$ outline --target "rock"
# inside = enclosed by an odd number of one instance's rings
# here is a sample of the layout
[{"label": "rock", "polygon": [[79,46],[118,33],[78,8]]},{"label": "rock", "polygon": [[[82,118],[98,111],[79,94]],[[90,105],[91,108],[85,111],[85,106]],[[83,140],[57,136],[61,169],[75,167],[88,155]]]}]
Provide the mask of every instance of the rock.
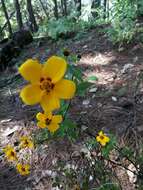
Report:
[{"label": "rock", "polygon": [[132,64],[125,64],[122,70],[121,69],[121,74],[125,74],[126,73],[133,67],[135,66]]},{"label": "rock", "polygon": [[79,114],[87,114],[87,111],[83,111]]},{"label": "rock", "polygon": [[13,63],[12,59],[16,57],[20,54],[21,50],[22,47],[32,42],[33,40],[32,34],[27,30],[21,30],[17,32],[16,32],[13,34],[11,39],[5,39],[0,42],[0,71],[6,70],[7,66],[14,66],[12,65],[16,62]]},{"label": "rock", "polygon": [[33,40],[33,38],[31,32],[28,30],[23,29],[23,30],[18,31],[13,34],[12,39],[13,41],[17,46],[22,48],[24,46],[30,44]]},{"label": "rock", "polygon": [[[128,171],[127,169],[127,173],[129,177],[129,181],[133,184],[137,181],[137,175],[134,174],[133,172],[134,172],[137,173],[138,173],[138,172],[134,165],[132,164],[131,163],[128,167],[128,169],[129,169]],[[132,170],[130,171],[129,170]],[[132,172],[131,171],[134,171]]]},{"label": "rock", "polygon": [[117,102],[117,98],[113,96],[112,97],[112,101]]},{"label": "rock", "polygon": [[122,52],[126,49],[123,47],[119,47],[118,50],[120,52]]},{"label": "rock", "polygon": [[138,56],[135,56],[133,59],[134,64],[135,63],[139,60]]},{"label": "rock", "polygon": [[85,131],[88,127],[86,125],[82,125],[81,127],[82,131]]},{"label": "rock", "polygon": [[93,100],[96,96],[94,93],[92,96],[92,98]]},{"label": "rock", "polygon": [[88,91],[91,93],[95,93],[97,90],[96,86],[95,88],[92,88]]},{"label": "rock", "polygon": [[20,126],[17,125],[12,128],[7,128],[2,134],[3,137],[6,137],[10,135],[16,131],[20,129]]},{"label": "rock", "polygon": [[81,103],[84,105],[89,105],[90,101],[91,100],[86,99],[88,100],[85,100]]},{"label": "rock", "polygon": [[4,119],[6,120],[1,120],[0,123],[6,123],[11,121],[13,119]]}]

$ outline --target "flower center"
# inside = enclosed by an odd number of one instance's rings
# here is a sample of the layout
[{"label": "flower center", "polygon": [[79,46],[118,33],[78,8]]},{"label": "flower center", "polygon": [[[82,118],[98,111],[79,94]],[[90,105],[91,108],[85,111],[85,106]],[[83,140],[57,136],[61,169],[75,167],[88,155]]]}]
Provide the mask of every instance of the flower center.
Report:
[{"label": "flower center", "polygon": [[51,119],[49,119],[47,118],[45,122],[47,126],[48,125],[51,123]]},{"label": "flower center", "polygon": [[24,143],[26,145],[26,147],[29,143],[26,139]]},{"label": "flower center", "polygon": [[40,86],[41,90],[47,91],[45,92],[48,93],[54,88],[54,84],[53,84],[51,79],[49,78],[41,78],[40,81]]},{"label": "flower center", "polygon": [[21,169],[24,173],[26,171],[24,167],[21,168]]},{"label": "flower center", "polygon": [[102,134],[100,137],[101,140],[104,140],[104,136]]},{"label": "flower center", "polygon": [[15,154],[12,150],[10,153],[10,156],[15,157]]}]

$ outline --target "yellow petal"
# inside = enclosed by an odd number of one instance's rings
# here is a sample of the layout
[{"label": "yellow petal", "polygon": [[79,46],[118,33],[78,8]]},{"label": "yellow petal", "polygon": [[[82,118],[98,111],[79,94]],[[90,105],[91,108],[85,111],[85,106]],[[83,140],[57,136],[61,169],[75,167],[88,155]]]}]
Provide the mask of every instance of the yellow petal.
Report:
[{"label": "yellow petal", "polygon": [[45,112],[46,119],[52,119],[52,112]]},{"label": "yellow petal", "polygon": [[106,145],[106,142],[102,141],[100,141],[100,143],[103,147],[104,146]]},{"label": "yellow petal", "polygon": [[56,115],[52,117],[52,123],[58,124],[61,123],[63,119],[61,115]]},{"label": "yellow petal", "polygon": [[110,138],[106,136],[104,137],[106,142],[108,143],[110,140]]},{"label": "yellow petal", "polygon": [[28,170],[30,169],[30,165],[29,164],[25,164],[25,169]]},{"label": "yellow petal", "polygon": [[57,83],[56,84],[54,88],[54,92],[56,95],[58,97],[62,99],[69,99],[73,97],[75,93],[76,87],[74,82],[69,80],[63,79]]},{"label": "yellow petal", "polygon": [[54,115],[52,118],[52,123],[61,123],[63,119],[61,115]]},{"label": "yellow petal", "polygon": [[38,61],[38,60],[29,59],[21,65],[19,69],[20,74],[22,75],[24,79],[33,83],[41,81],[40,80],[40,79],[42,72],[42,66]]},{"label": "yellow petal", "polygon": [[17,171],[21,174],[19,175],[28,175],[30,172],[30,165],[28,164],[23,164],[25,165],[18,163],[16,166]]},{"label": "yellow petal", "polygon": [[58,130],[59,126],[58,124],[52,123],[51,124],[47,126],[48,130],[53,133]]},{"label": "yellow petal", "polygon": [[97,142],[101,142],[99,141],[101,140],[99,136],[97,136],[96,139]]},{"label": "yellow petal", "polygon": [[41,99],[42,95],[42,89],[41,91],[40,86],[36,85],[29,85],[25,86],[22,90],[21,89],[20,96],[25,104],[29,105],[33,105],[39,103]]},{"label": "yellow petal", "polygon": [[37,112],[36,119],[42,122],[45,122],[46,118],[46,115],[40,112],[38,114]]},{"label": "yellow petal", "polygon": [[53,110],[58,109],[60,106],[60,102],[58,98],[57,99],[53,93],[50,93],[50,94],[43,96],[41,102],[40,102],[42,109],[43,107],[44,112],[49,112]]},{"label": "yellow petal", "polygon": [[38,127],[41,128],[46,128],[46,126],[47,128],[46,123],[42,122],[39,121],[37,124]]},{"label": "yellow petal", "polygon": [[66,62],[63,58],[56,56],[52,56],[52,57],[48,59],[43,68],[43,74],[44,76],[49,78],[52,79],[52,82],[55,83],[61,79],[64,75],[66,71],[67,67],[67,63]]},{"label": "yellow petal", "polygon": [[101,132],[100,130],[99,135],[100,136],[104,135],[102,130]]}]

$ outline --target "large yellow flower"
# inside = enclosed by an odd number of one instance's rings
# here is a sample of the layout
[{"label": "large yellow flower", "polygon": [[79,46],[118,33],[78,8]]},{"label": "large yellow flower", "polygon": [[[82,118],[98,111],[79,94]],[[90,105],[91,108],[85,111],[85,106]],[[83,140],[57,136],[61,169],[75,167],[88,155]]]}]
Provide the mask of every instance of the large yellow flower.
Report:
[{"label": "large yellow flower", "polygon": [[51,112],[47,113],[43,113],[45,114],[39,112],[36,116],[36,117],[38,121],[37,126],[41,128],[48,128],[50,132],[56,132],[54,131],[58,130],[59,126],[59,123],[63,122],[62,121],[62,116],[60,115],[52,115],[52,114]]},{"label": "large yellow flower", "polygon": [[15,151],[13,147],[9,145],[7,146],[6,146],[3,150],[6,156],[9,161],[16,161],[17,160],[17,156]]},{"label": "large yellow flower", "polygon": [[96,136],[96,141],[100,143],[102,146],[106,146],[106,145],[110,140],[111,139],[102,132],[104,131],[100,131],[97,137]]},{"label": "large yellow flower", "polygon": [[46,63],[43,65],[38,62],[38,60],[28,59],[25,63],[20,66],[19,70],[20,74],[24,77],[24,79],[32,83],[24,87],[21,91],[20,96],[25,104],[29,105],[33,105],[39,103],[40,103],[45,112],[60,108],[60,99],[71,99],[74,95],[76,89],[75,84],[74,82],[63,78],[67,68],[67,64],[65,60],[64,59],[57,56],[52,56],[52,57],[48,59]]},{"label": "large yellow flower", "polygon": [[30,174],[30,165],[28,164],[24,164],[18,163],[16,167],[17,171],[22,175],[24,175],[22,176],[26,175]]},{"label": "large yellow flower", "polygon": [[21,148],[31,148],[31,150],[34,146],[34,144],[31,139],[27,136],[22,136],[20,139],[21,142],[20,145]]}]

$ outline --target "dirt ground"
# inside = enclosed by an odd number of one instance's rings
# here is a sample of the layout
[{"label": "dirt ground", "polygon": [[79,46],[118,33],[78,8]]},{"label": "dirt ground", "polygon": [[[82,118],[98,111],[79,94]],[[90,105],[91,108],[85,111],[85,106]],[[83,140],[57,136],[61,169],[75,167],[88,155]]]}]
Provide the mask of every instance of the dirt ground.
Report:
[{"label": "dirt ground", "polygon": [[[138,86],[137,82],[143,70],[143,45],[139,43],[129,45],[124,48],[113,46],[103,33],[94,29],[87,32],[80,39],[75,37],[71,39],[63,40],[56,42],[50,41],[52,40],[41,39],[40,42],[35,40],[34,42],[26,47],[17,59],[13,60],[17,64],[14,67],[8,68],[5,72],[0,74],[0,146],[1,148],[13,140],[24,130],[26,134],[35,129],[35,114],[40,108],[36,106],[35,107],[25,106],[21,101],[19,97],[19,91],[25,83],[18,73],[16,67],[28,58],[38,58],[42,63],[51,55],[59,54],[64,48],[68,48],[73,53],[82,55],[78,64],[84,73],[85,80],[89,76],[94,75],[98,77],[98,81],[93,82],[93,85],[84,97],[80,97],[76,96],[72,101],[72,105],[70,109],[70,117],[76,122],[79,127],[79,131],[85,128],[93,134],[95,134],[102,129],[106,132],[113,133],[118,139],[121,145],[128,144],[132,145],[136,149],[143,135],[143,92],[142,83]],[[52,161],[56,159],[69,159],[69,157],[76,149],[80,149],[82,140],[87,137],[86,136],[83,131],[76,143],[72,144],[65,139],[51,143],[48,148],[44,144],[42,148],[43,154],[39,153],[35,153],[36,157],[35,158],[36,166],[33,166],[33,172],[31,176],[27,178],[20,177],[17,173],[6,164],[3,155],[0,156],[0,189],[12,190],[13,189],[32,189],[43,190],[41,189],[51,190],[49,179],[46,175],[43,176],[41,172],[43,169],[50,170]],[[123,190],[134,190],[134,184],[129,182],[128,175],[123,171],[118,171],[123,174],[120,176]]]}]

